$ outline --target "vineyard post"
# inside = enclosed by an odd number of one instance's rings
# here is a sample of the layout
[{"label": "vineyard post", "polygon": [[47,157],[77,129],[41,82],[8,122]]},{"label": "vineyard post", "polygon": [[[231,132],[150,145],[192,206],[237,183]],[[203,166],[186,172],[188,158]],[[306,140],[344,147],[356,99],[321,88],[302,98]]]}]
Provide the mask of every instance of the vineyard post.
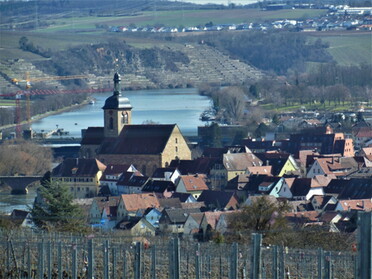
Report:
[{"label": "vineyard post", "polygon": [[252,236],[252,247],[251,266],[251,278],[254,279],[260,279],[261,277],[260,271],[261,263],[261,249],[262,239],[262,235],[257,233],[253,233]]},{"label": "vineyard post", "polygon": [[88,279],[93,279],[94,277],[94,252],[93,243],[93,239],[89,239],[88,242]]},{"label": "vineyard post", "polygon": [[274,245],[272,248],[272,259],[273,265],[272,267],[273,279],[279,279],[278,268],[278,246]]},{"label": "vineyard post", "polygon": [[200,245],[199,242],[196,246],[195,264],[195,267],[196,279],[201,279],[201,269],[200,271],[201,263],[201,256]]},{"label": "vineyard post", "polygon": [[238,269],[238,245],[237,243],[233,243],[232,246],[231,256],[230,269],[230,279],[237,279]]},{"label": "vineyard post", "polygon": [[151,279],[156,279],[156,263],[157,265],[156,258],[156,245],[153,245],[151,249]]},{"label": "vineyard post", "polygon": [[322,248],[318,248],[318,256],[317,254],[318,262],[318,279],[323,279],[324,260],[324,253]]},{"label": "vineyard post", "polygon": [[324,253],[325,257],[324,266],[324,271],[325,279],[331,279],[333,278],[332,273],[332,257],[331,252],[328,251]]}]

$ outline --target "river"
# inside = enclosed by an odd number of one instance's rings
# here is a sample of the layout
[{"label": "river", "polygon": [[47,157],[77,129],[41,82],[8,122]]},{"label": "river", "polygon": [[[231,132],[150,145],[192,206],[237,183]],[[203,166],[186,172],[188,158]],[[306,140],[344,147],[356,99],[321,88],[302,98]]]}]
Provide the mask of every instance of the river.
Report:
[{"label": "river", "polygon": [[[161,124],[170,124],[177,123],[182,132],[185,136],[193,136],[197,135],[197,126],[205,124],[198,119],[201,113],[210,106],[210,102],[209,98],[198,94],[197,89],[191,88],[192,89],[175,89],[128,91],[124,95],[128,97],[133,107],[132,114],[132,120],[133,124],[141,124],[145,121],[150,121],[157,122]],[[37,121],[32,124],[32,129],[38,132],[43,131],[49,131],[57,128],[63,128],[70,133],[68,136],[77,138],[81,137],[81,129],[85,129],[89,126],[103,126],[103,112],[102,108],[107,97],[113,94],[111,92],[99,94],[93,94],[92,97],[96,100],[95,104],[79,107],[78,109],[47,117]],[[32,205],[36,193],[32,188],[28,195],[18,195],[16,196],[0,192],[0,213],[9,213],[14,209],[21,209],[26,210],[28,206]]]},{"label": "river", "polygon": [[[124,95],[128,97],[133,107],[132,114],[132,124],[141,124],[147,121],[151,121],[162,124],[178,124],[182,132],[186,136],[195,136],[197,133],[197,126],[204,125],[199,119],[201,113],[210,106],[209,98],[204,96],[200,96],[195,88],[189,88],[185,89],[172,89],[150,90],[126,91]],[[81,107],[75,110],[47,117],[33,123],[31,127],[38,132],[43,131],[49,131],[57,128],[57,126],[69,132],[69,137],[81,138],[81,129],[85,129],[89,126],[103,126],[103,112],[102,108],[107,97],[112,96],[112,91],[107,93],[95,94],[91,95],[96,101],[94,105],[89,105]]]}]

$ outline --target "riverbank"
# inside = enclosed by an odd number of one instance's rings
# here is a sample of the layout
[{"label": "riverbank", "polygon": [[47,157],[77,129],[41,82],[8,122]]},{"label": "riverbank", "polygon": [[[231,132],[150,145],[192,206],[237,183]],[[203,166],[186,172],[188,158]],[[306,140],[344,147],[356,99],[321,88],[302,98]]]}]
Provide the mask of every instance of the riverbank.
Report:
[{"label": "riverbank", "polygon": [[[71,111],[79,108],[83,106],[88,105],[92,98],[88,98],[83,101],[83,102],[59,109],[55,111],[51,111],[46,113],[33,116],[32,116],[30,121],[23,121],[18,125],[21,125],[22,130],[28,125],[32,124],[32,123],[47,117],[58,114]],[[8,132],[9,133],[18,126],[16,125],[18,124],[10,124],[8,125],[0,126],[0,131],[3,131],[3,134]]]}]

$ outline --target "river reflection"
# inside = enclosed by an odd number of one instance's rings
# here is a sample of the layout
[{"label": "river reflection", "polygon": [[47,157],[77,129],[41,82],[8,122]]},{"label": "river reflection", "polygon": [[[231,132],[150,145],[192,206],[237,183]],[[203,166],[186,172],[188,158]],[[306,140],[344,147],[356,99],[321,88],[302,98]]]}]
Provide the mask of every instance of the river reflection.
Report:
[{"label": "river reflection", "polygon": [[[132,114],[132,124],[141,124],[147,121],[156,122],[162,124],[178,124],[182,132],[186,136],[195,136],[197,133],[197,126],[205,125],[199,119],[201,113],[210,106],[210,102],[209,98],[198,94],[197,89],[191,88],[192,89],[171,89],[151,90],[129,91],[123,93],[128,97],[133,107]],[[91,126],[99,127],[103,125],[103,112],[102,108],[106,99],[112,92],[96,94],[91,95],[97,101],[92,105],[86,105],[75,110],[44,118],[32,124],[32,129],[38,132],[43,131],[49,131],[57,128],[62,128],[69,133],[69,137],[81,137],[81,130]]]}]

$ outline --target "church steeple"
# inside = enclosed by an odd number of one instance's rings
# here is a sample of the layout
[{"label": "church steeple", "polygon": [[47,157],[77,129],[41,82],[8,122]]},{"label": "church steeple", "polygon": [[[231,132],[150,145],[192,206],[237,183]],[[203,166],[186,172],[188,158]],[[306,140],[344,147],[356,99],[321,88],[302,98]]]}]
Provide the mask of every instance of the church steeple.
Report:
[{"label": "church steeple", "polygon": [[120,75],[116,72],[114,75],[114,80],[113,78],[114,84],[114,95],[121,95],[121,84],[120,86],[121,79]]},{"label": "church steeple", "polygon": [[113,95],[106,99],[105,104],[102,109],[104,110],[104,133],[105,137],[115,137],[119,135],[123,127],[128,124],[131,124],[131,113],[132,107],[130,103],[128,98],[121,95],[121,88],[120,84],[121,80],[119,73],[115,73],[113,78],[114,86]]}]

